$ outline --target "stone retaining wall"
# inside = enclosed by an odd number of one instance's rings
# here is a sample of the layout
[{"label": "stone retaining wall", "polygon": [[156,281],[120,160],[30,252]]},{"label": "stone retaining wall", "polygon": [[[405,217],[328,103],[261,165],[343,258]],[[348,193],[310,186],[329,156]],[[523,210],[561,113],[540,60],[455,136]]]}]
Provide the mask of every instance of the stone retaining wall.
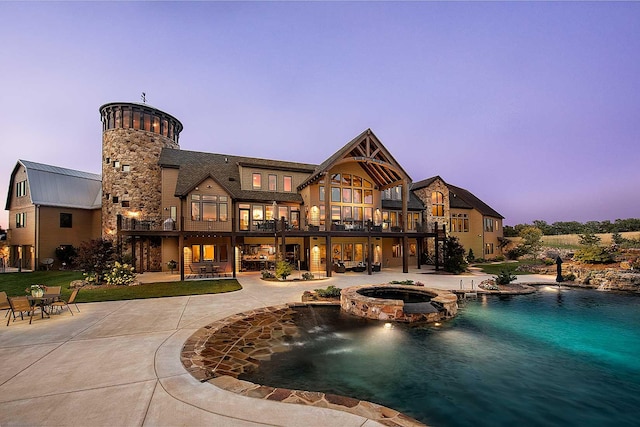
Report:
[{"label": "stone retaining wall", "polygon": [[577,283],[583,286],[593,288],[604,288],[614,290],[640,292],[640,273],[633,271],[622,271],[615,269],[594,270],[583,268],[576,266],[570,266],[567,271],[575,274]]}]

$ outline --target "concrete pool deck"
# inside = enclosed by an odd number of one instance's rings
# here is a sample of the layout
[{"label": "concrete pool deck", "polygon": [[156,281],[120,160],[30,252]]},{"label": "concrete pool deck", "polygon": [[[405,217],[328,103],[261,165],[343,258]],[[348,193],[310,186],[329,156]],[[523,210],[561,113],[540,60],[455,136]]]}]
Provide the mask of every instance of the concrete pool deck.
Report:
[{"label": "concrete pool deck", "polygon": [[[72,317],[67,311],[48,319],[34,318],[33,325],[26,321],[17,321],[0,328],[0,426],[31,425],[150,426],[163,425],[270,426],[375,426],[380,424],[364,417],[330,409],[290,404],[244,397],[196,380],[181,364],[180,355],[184,342],[201,327],[236,313],[300,300],[303,291],[333,285],[339,287],[403,280],[419,281],[430,287],[442,289],[459,289],[461,280],[470,289],[472,279],[476,286],[491,275],[478,274],[454,275],[425,274],[433,271],[412,269],[407,275],[398,270],[386,269],[371,276],[361,273],[338,274],[321,281],[268,282],[260,280],[260,273],[243,273],[237,278],[244,288],[240,291],[223,294],[79,304],[81,312]],[[176,280],[176,276],[165,273],[145,273],[139,277],[144,282]],[[554,283],[555,276],[521,275],[521,282],[538,283]]]}]

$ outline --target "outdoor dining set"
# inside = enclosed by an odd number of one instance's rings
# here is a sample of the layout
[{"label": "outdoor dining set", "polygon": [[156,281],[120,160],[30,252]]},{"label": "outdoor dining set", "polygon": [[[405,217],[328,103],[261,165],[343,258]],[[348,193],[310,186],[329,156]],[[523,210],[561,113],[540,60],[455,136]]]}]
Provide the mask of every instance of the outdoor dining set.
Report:
[{"label": "outdoor dining set", "polygon": [[5,291],[0,292],[0,310],[7,310],[5,314],[8,326],[12,320],[15,322],[19,315],[21,320],[25,320],[25,315],[29,315],[29,324],[31,324],[35,313],[39,310],[42,318],[49,317],[55,313],[61,313],[64,308],[68,308],[70,313],[74,315],[70,305],[74,304],[78,312],[80,311],[75,302],[79,289],[74,289],[68,299],[64,299],[61,294],[61,286],[54,286],[34,285],[26,291],[30,291],[30,295],[12,297],[8,297]]}]

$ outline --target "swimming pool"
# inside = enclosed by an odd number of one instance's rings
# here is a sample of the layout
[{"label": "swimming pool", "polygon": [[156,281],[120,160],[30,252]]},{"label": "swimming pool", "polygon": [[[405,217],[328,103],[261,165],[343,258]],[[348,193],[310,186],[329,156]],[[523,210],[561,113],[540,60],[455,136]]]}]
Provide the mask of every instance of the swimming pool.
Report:
[{"label": "swimming pool", "polygon": [[439,326],[394,324],[390,329],[381,322],[358,318],[342,313],[335,307],[299,308],[298,320],[304,333],[289,343],[290,351],[274,354],[269,361],[262,361],[257,372],[239,377],[252,382],[286,388],[329,392],[371,401],[396,409],[432,426],[465,426],[528,425],[533,426],[638,425],[640,412],[640,297],[581,289],[559,290],[555,287],[547,287],[534,294],[503,297],[482,297],[463,306],[457,318]]}]

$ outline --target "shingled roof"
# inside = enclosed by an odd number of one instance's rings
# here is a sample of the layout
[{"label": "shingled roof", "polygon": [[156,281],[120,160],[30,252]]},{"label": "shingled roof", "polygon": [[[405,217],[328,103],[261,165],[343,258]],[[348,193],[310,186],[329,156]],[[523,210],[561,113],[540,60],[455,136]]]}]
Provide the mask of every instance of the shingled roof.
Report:
[{"label": "shingled roof", "polygon": [[274,200],[278,202],[291,202],[302,203],[302,198],[300,194],[292,192],[271,192],[247,190],[242,190],[241,186],[239,165],[268,169],[287,170],[294,172],[305,172],[311,174],[318,165],[255,158],[222,154],[210,153],[164,148],[161,153],[159,163],[163,167],[179,169],[175,192],[175,197],[184,197],[205,179],[211,177],[231,195],[235,200],[246,201],[253,201]]},{"label": "shingled roof", "polygon": [[411,190],[413,191],[427,187],[434,183],[437,180],[441,180],[446,185],[449,192],[449,204],[451,208],[470,209],[475,209],[483,215],[504,219],[504,217],[469,191],[463,188],[452,185],[443,180],[439,175],[416,182],[412,185]]},{"label": "shingled roof", "polygon": [[[414,211],[421,211],[425,209],[425,207],[423,203],[414,193],[410,191],[409,194],[408,209]],[[398,210],[402,209],[402,200],[392,200],[382,199],[382,209],[389,209]]]},{"label": "shingled roof", "polygon": [[[463,207],[462,204],[467,205],[477,210],[485,216],[489,216],[497,218],[504,219],[504,217],[469,191],[465,189],[448,184],[447,183],[450,193],[449,202],[451,207]],[[461,206],[456,206],[456,203],[461,203]]]}]

